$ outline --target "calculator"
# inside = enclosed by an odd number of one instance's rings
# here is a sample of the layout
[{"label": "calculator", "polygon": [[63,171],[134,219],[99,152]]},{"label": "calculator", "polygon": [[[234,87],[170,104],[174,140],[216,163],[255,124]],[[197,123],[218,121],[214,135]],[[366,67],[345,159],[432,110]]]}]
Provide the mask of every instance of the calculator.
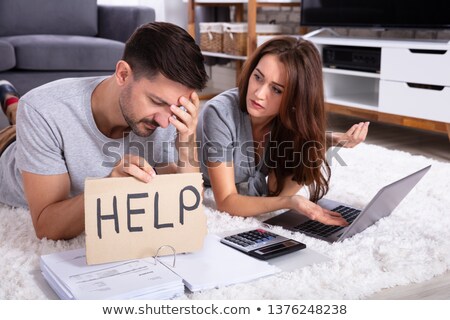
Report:
[{"label": "calculator", "polygon": [[306,245],[302,243],[273,233],[263,229],[256,229],[231,235],[221,239],[222,243],[256,258],[263,260],[266,260],[296,251],[306,248]]}]

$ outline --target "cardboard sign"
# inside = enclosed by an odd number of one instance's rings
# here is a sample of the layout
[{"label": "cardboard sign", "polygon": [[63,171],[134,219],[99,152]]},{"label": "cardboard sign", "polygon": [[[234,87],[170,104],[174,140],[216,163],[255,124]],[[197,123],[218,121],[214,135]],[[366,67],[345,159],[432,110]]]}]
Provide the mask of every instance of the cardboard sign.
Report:
[{"label": "cardboard sign", "polygon": [[207,232],[206,217],[203,211],[202,200],[202,177],[200,173],[158,175],[149,183],[143,183],[132,177],[120,178],[89,179],[85,180],[85,221],[86,243],[86,258],[88,264],[95,264],[154,256],[161,247],[157,255],[164,255],[173,254],[171,246],[179,253],[196,251],[201,249]]}]

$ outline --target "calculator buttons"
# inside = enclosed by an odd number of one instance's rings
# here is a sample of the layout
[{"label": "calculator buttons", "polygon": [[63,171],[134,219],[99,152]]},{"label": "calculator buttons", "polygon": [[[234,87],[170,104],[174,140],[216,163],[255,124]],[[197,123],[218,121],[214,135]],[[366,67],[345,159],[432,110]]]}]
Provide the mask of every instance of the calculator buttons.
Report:
[{"label": "calculator buttons", "polygon": [[266,246],[270,244],[278,243],[287,239],[283,237],[275,234],[263,229],[257,229],[229,236],[224,238],[223,241],[224,242],[243,251],[249,251],[257,249]]},{"label": "calculator buttons", "polygon": [[299,250],[306,248],[304,244],[291,239],[275,234],[263,229],[250,230],[252,231],[243,232],[226,237],[220,240],[223,243],[258,259],[265,260]]}]

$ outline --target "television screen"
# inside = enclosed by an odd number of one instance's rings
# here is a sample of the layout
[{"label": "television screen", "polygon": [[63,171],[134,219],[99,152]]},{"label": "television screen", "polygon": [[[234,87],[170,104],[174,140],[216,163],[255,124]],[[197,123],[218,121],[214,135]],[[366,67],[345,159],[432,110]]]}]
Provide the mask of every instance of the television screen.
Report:
[{"label": "television screen", "polygon": [[450,0],[302,0],[301,17],[301,25],[306,26],[329,27],[353,27],[376,28],[409,28],[424,29],[437,28],[441,29],[450,28]]}]

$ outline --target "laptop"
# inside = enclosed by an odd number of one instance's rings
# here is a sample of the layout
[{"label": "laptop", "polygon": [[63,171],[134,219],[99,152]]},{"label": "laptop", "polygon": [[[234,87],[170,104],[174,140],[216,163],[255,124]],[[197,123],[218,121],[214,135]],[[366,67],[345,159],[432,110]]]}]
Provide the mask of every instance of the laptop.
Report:
[{"label": "laptop", "polygon": [[327,199],[322,199],[317,202],[320,206],[329,210],[338,212],[349,222],[349,226],[332,226],[308,219],[307,217],[292,210],[283,213],[263,222],[268,225],[280,226],[288,230],[300,232],[313,237],[330,242],[343,241],[343,240],[361,232],[382,218],[388,216],[431,168],[430,165],[401,179],[383,187],[363,209],[358,209],[339,202]]}]

